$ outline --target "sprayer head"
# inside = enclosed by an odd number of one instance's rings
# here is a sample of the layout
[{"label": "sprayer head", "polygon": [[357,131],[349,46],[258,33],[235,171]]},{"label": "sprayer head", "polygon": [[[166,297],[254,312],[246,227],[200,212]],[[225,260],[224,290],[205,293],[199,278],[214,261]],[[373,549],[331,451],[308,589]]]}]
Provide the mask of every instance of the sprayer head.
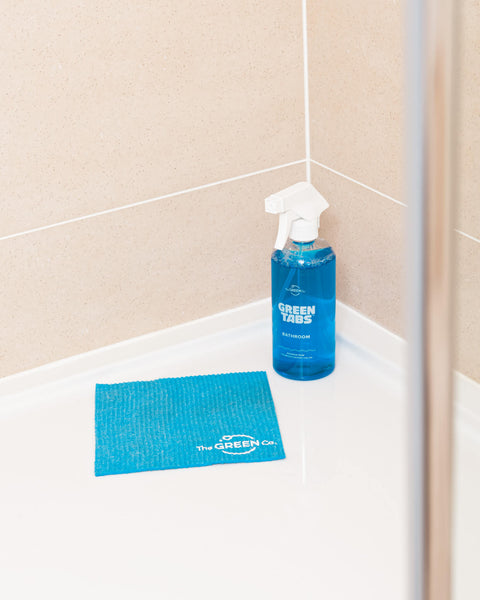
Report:
[{"label": "sprayer head", "polygon": [[282,249],[287,241],[290,236],[294,241],[303,242],[313,241],[318,236],[319,220],[320,215],[329,205],[325,199],[311,183],[305,182],[300,182],[269,196],[265,200],[265,208],[266,212],[280,215],[279,229],[274,248]]}]

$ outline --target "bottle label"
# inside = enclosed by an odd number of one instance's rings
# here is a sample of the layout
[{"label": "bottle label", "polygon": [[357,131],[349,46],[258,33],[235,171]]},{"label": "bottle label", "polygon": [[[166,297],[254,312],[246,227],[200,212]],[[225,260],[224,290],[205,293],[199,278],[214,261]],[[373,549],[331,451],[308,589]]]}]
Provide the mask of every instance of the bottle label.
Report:
[{"label": "bottle label", "polygon": [[278,303],[278,307],[281,313],[284,322],[299,324],[308,324],[312,323],[312,319],[316,309],[315,305],[306,306],[300,305],[294,305],[282,303]]},{"label": "bottle label", "polygon": [[277,324],[277,340],[279,355],[288,358],[295,358],[305,361],[312,360],[319,347],[319,336],[318,319],[315,319],[319,313],[317,303],[302,304],[290,302],[290,303],[279,302],[277,305],[277,314],[276,318]]}]

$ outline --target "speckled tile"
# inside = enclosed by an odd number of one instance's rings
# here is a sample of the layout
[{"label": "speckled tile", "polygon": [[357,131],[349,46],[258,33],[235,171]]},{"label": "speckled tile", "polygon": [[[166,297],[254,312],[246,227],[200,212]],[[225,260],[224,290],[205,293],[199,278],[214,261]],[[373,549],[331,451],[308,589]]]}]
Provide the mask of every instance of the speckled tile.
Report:
[{"label": "speckled tile", "polygon": [[403,176],[402,152],[404,76],[403,1],[385,2],[381,0],[370,0],[360,3],[356,0],[308,0],[308,27],[311,139],[312,158],[321,163],[401,201]]},{"label": "speckled tile", "polygon": [[[332,204],[322,218],[322,235],[331,242],[337,255],[337,295],[339,299],[397,334],[405,336],[406,331],[404,310],[406,294],[406,269],[405,224],[406,208],[313,164],[312,181]],[[480,382],[480,322],[478,306],[478,298],[480,294],[480,244],[457,233],[455,237],[456,246],[454,272],[454,299],[455,305],[454,334],[456,350],[455,369]]]},{"label": "speckled tile", "polygon": [[9,374],[146,333],[208,315],[268,296],[270,292],[270,258],[278,220],[264,213],[263,198],[304,178],[304,165],[298,165],[185,194],[180,198],[168,199],[21,236],[0,242],[4,261],[0,275],[0,304],[2,327],[0,337],[0,377]]},{"label": "speckled tile", "polygon": [[403,233],[405,209],[399,205],[316,165],[312,165],[312,181],[330,203],[330,207],[322,218],[321,234],[332,244],[337,256],[337,298],[353,307],[390,330],[403,335],[405,331],[403,309],[404,305],[405,249]]},{"label": "speckled tile", "polygon": [[479,166],[480,144],[480,2],[473,0],[467,0],[460,3],[459,35],[460,41],[458,55],[459,71],[456,75],[458,83],[457,96],[457,103],[459,111],[458,126],[458,186],[459,200],[456,205],[457,209],[457,225],[459,229],[480,240],[480,170]]},{"label": "speckled tile", "polygon": [[19,2],[7,0],[0,5],[0,96],[2,107],[0,161],[1,211],[0,236],[10,234],[290,162],[304,158],[303,72],[301,3],[290,0],[283,2],[247,0],[231,3],[220,0],[146,0],[142,2],[103,0],[96,2]]},{"label": "speckled tile", "polygon": [[480,244],[457,233],[455,237],[456,245],[456,263],[454,294],[456,346],[456,368],[468,376],[480,382],[480,312],[479,307],[480,285]]}]

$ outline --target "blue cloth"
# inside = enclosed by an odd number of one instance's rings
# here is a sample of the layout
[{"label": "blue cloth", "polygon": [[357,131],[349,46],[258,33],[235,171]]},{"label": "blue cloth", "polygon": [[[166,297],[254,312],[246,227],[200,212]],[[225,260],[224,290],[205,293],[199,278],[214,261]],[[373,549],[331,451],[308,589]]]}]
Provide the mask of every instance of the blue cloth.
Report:
[{"label": "blue cloth", "polygon": [[161,379],[154,381],[96,385],[95,421],[96,443],[95,472],[96,476],[152,470],[203,466],[225,463],[271,461],[286,458],[266,373],[264,371]]}]

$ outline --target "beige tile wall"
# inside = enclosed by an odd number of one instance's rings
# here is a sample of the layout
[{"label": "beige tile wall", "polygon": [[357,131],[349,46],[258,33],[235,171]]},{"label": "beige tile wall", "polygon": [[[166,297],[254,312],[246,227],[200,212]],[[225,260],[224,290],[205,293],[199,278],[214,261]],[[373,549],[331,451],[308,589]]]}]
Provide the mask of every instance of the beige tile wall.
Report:
[{"label": "beige tile wall", "polygon": [[310,83],[311,153],[313,159],[400,200],[402,175],[401,162],[402,103],[404,90],[403,71],[403,2],[386,2],[382,0],[308,0],[308,15]]},{"label": "beige tile wall", "polygon": [[480,290],[480,170],[479,166],[480,146],[480,3],[476,0],[466,0],[457,4],[460,12],[459,27],[459,57],[456,76],[458,84],[457,100],[459,109],[458,128],[458,185],[456,251],[456,277],[455,288],[457,345],[457,367],[466,374],[480,381],[480,310],[479,306]]},{"label": "beige tile wall", "polygon": [[0,236],[21,231],[271,167],[305,158],[304,123],[302,56],[302,23],[299,2],[199,0],[100,0],[96,2],[4,1],[0,5],[0,98],[2,109],[0,124],[0,178],[2,193]]},{"label": "beige tile wall", "polygon": [[263,196],[305,177],[305,164],[280,169],[190,193],[97,216],[93,214],[305,159],[302,18],[300,2],[199,0],[100,1],[93,3],[5,0],[0,7],[0,98],[2,107],[0,157],[0,317],[0,376],[265,297],[269,293],[268,262],[274,224],[263,212]]},{"label": "beige tile wall", "polygon": [[18,237],[1,242],[6,260],[0,291],[0,307],[9,318],[3,324],[0,364],[4,375],[210,314],[269,295],[269,259],[276,223],[263,212],[263,197],[304,177],[304,165],[297,165],[186,194],[179,199],[172,198]]},{"label": "beige tile wall", "polygon": [[[0,375],[5,375],[264,297],[269,290],[268,259],[275,221],[264,216],[262,200],[266,194],[304,178],[305,165],[283,166],[305,158],[301,2],[248,1],[231,3],[215,0],[146,1],[139,4],[102,0],[93,7],[86,4],[5,1],[0,8],[0,93],[4,117],[0,122],[0,206],[1,306]],[[325,234],[338,250],[338,297],[395,332],[402,334],[405,266],[403,236],[406,197],[402,196],[403,64],[403,2],[366,1],[360,6],[353,0],[307,0],[308,25],[312,180],[333,204],[323,221]],[[480,381],[480,316],[476,306],[480,291],[480,171],[475,165],[480,149],[480,6],[473,0],[463,4],[460,68],[460,179],[457,243],[457,367]],[[219,183],[200,190],[190,188]]]},{"label": "beige tile wall", "polygon": [[457,233],[456,238],[457,268],[455,286],[456,318],[456,335],[457,361],[456,366],[464,373],[480,382],[480,311],[479,307],[480,285],[480,241],[475,241]]},{"label": "beige tile wall", "polygon": [[366,315],[397,333],[403,333],[403,309],[405,265],[403,258],[404,246],[404,207],[385,199],[377,194],[331,172],[313,163],[312,168],[312,182],[328,199],[331,205],[322,218],[322,235],[332,243],[337,255],[337,295],[340,300],[354,307]]},{"label": "beige tile wall", "polygon": [[458,150],[459,179],[458,228],[462,231],[480,240],[480,83],[480,2],[473,0],[465,0],[457,4],[460,10],[459,63],[456,78],[459,85],[458,93],[459,117],[458,121],[460,142]]},{"label": "beige tile wall", "polygon": [[[405,216],[402,176],[402,139],[404,104],[403,39],[404,0],[386,3],[381,0],[368,0],[360,4],[354,0],[308,0],[308,13],[312,156],[312,180],[331,200],[332,206],[324,220],[325,235],[332,238],[338,253],[338,297],[396,333],[404,335],[404,285],[408,267],[404,261],[405,249],[402,234]],[[474,0],[461,3],[461,51],[459,57],[459,151],[460,174],[457,206],[458,222],[456,235],[456,323],[457,369],[480,381],[480,312],[477,307],[480,294],[480,171],[477,158],[480,153],[480,5]]]}]

